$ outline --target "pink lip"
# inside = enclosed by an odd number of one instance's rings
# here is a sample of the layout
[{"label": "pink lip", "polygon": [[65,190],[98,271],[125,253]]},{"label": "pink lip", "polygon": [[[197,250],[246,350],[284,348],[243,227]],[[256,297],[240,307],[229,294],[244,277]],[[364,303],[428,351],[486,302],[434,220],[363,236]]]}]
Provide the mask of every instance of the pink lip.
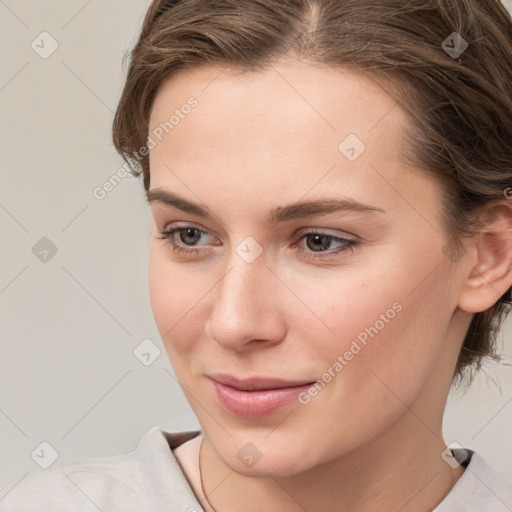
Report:
[{"label": "pink lip", "polygon": [[229,412],[238,416],[249,418],[259,418],[270,414],[296,398],[302,392],[306,391],[315,381],[286,381],[279,379],[259,377],[241,380],[225,374],[209,375],[211,380],[214,393],[219,403]]}]

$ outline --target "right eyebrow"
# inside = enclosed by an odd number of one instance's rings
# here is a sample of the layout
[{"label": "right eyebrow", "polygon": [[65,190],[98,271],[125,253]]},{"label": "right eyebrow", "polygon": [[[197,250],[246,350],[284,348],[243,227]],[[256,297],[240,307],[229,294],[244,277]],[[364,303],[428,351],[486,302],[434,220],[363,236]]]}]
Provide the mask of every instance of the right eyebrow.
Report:
[{"label": "right eyebrow", "polygon": [[207,208],[195,203],[193,203],[170,192],[160,188],[156,189],[149,190],[146,195],[146,200],[149,204],[158,203],[168,206],[172,206],[185,212],[212,220],[217,217]]}]

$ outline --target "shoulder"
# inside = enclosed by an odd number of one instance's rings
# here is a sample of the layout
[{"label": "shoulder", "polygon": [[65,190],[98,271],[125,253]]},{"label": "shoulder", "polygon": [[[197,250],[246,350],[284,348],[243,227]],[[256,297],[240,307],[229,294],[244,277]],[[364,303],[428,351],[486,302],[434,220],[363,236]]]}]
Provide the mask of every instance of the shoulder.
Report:
[{"label": "shoulder", "polygon": [[510,512],[512,508],[512,478],[499,471],[492,466],[479,454],[471,450],[467,450],[471,455],[470,461],[461,477],[443,502],[433,512],[480,512],[484,510],[488,512]]},{"label": "shoulder", "polygon": [[77,511],[103,510],[109,501],[116,500],[116,506],[123,506],[123,510],[134,511],[141,505],[137,488],[143,484],[136,460],[131,454],[106,457],[89,458],[56,465],[47,469],[30,472],[11,482],[0,493],[0,512],[7,512],[47,512],[69,511],[71,507]]},{"label": "shoulder", "polygon": [[179,506],[186,496],[192,498],[188,493],[187,482],[171,449],[198,435],[198,431],[171,433],[154,426],[141,438],[137,449],[128,453],[110,456],[94,457],[58,464],[47,469],[33,471],[19,477],[0,490],[0,512],[77,512],[118,511],[129,512],[159,510],[162,504],[170,504],[176,499]]}]

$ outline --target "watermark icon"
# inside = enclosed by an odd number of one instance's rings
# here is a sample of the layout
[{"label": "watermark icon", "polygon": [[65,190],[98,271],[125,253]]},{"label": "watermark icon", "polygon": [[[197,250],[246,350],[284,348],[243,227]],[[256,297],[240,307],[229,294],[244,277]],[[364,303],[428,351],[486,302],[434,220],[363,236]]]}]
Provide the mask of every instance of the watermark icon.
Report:
[{"label": "watermark icon", "polygon": [[366,147],[364,143],[354,134],[350,134],[338,145],[338,149],[350,162],[354,161],[365,151]]},{"label": "watermark icon", "polygon": [[465,462],[469,456],[468,451],[463,448],[459,443],[454,441],[455,442],[451,442],[441,454],[441,458],[451,467],[455,469]]},{"label": "watermark icon", "polygon": [[151,365],[160,356],[161,352],[157,345],[150,339],[146,338],[134,349],[133,353],[136,358],[146,367]]},{"label": "watermark icon", "polygon": [[248,442],[238,451],[237,456],[247,467],[251,468],[261,459],[262,455],[261,451],[252,443]]},{"label": "watermark icon", "polygon": [[58,251],[57,247],[50,239],[46,237],[42,237],[32,248],[32,252],[42,263],[46,263],[50,261],[55,255]]},{"label": "watermark icon", "polygon": [[237,246],[236,251],[239,256],[245,261],[250,264],[256,260],[260,256],[264,249],[261,246],[252,236],[247,237]]},{"label": "watermark icon", "polygon": [[333,378],[337,376],[362,349],[368,345],[368,335],[373,339],[390,321],[395,318],[397,312],[402,311],[403,307],[399,302],[395,302],[392,307],[387,309],[385,314],[379,314],[379,320],[376,320],[373,326],[367,327],[356,336],[356,340],[351,341],[350,349],[346,350],[343,355],[338,355],[336,360],[308,390],[299,394],[298,400],[301,404],[305,405],[309,403],[311,399],[317,396]]},{"label": "watermark icon", "polygon": [[442,48],[454,59],[458,58],[468,47],[468,42],[458,33],[453,31],[442,43]]},{"label": "watermark icon", "polygon": [[57,451],[53,447],[49,442],[43,441],[35,448],[31,454],[32,459],[38,464],[41,468],[46,469],[52,465],[59,456]]},{"label": "watermark icon", "polygon": [[443,246],[442,250],[443,254],[453,263],[457,263],[466,253],[467,251],[465,247],[463,247],[458,251],[454,246],[454,241],[449,241]]},{"label": "watermark icon", "polygon": [[47,31],[43,31],[33,40],[31,44],[31,48],[43,59],[47,59],[58,49],[59,45],[57,41]]}]

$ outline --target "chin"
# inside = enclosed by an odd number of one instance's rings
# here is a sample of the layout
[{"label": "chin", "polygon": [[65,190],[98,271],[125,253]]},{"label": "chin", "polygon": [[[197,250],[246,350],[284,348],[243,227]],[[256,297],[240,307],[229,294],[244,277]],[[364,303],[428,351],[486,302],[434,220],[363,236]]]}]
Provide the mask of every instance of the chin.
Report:
[{"label": "chin", "polygon": [[232,438],[220,440],[208,438],[213,447],[226,466],[240,475],[251,477],[289,477],[304,472],[322,462],[320,454],[306,448],[313,445],[306,440],[302,443],[295,435],[287,438],[266,432],[263,436],[237,436],[236,442]]},{"label": "chin", "polygon": [[277,478],[290,477],[308,470],[310,467],[304,460],[300,460],[300,453],[295,452],[291,453],[287,456],[281,451],[272,454],[268,453],[264,456],[256,463],[251,467],[246,466],[235,456],[228,459],[224,459],[224,463],[233,471],[241,475],[249,477],[267,477],[271,476]]}]

